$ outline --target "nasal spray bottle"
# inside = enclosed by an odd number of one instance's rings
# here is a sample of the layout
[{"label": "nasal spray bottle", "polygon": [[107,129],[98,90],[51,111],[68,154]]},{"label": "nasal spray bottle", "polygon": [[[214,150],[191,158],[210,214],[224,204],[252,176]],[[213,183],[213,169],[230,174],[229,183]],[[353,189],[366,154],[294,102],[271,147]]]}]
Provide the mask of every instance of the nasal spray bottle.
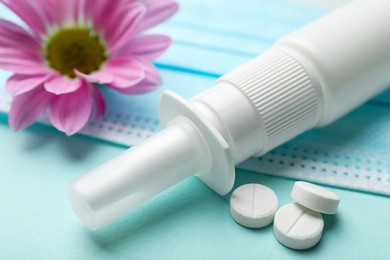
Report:
[{"label": "nasal spray bottle", "polygon": [[307,130],[329,124],[364,103],[390,86],[390,0],[367,0],[354,2],[282,38],[268,51],[217,80],[213,87],[188,101],[168,90],[162,94],[160,105],[160,120],[165,129],[145,141],[71,182],[68,187],[68,194],[73,210],[83,223],[93,231],[189,176],[195,175],[218,194],[225,195],[232,189],[235,178],[235,165],[253,156],[260,156]]}]

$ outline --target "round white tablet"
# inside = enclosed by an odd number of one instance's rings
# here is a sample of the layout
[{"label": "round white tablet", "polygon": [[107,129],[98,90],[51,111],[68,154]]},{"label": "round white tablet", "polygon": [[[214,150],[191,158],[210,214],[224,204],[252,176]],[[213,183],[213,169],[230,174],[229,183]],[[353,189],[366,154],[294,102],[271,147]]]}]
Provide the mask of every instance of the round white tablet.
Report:
[{"label": "round white tablet", "polygon": [[339,196],[335,193],[323,187],[306,182],[299,181],[295,183],[293,189],[292,188],[291,196],[294,201],[305,207],[318,212],[322,213],[331,214],[335,214],[337,210],[340,200]]},{"label": "round white tablet", "polygon": [[247,184],[241,186],[234,191],[231,197],[230,202],[230,211],[233,218],[236,222],[243,226],[251,228],[260,228],[269,225],[273,220],[274,215],[278,207],[278,199],[275,193],[269,188],[263,185],[257,184]]},{"label": "round white tablet", "polygon": [[298,204],[294,203],[285,205],[276,212],[274,220],[274,234],[276,238],[280,243],[289,248],[301,250],[310,248],[316,245],[319,241],[322,234],[324,223],[321,214],[306,208]]}]

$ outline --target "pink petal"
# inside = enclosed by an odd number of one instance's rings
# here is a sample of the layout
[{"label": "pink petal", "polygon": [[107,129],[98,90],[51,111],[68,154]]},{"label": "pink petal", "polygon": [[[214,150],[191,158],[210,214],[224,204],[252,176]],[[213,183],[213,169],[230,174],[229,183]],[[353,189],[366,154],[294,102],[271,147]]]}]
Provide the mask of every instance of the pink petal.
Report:
[{"label": "pink petal", "polygon": [[38,53],[33,51],[20,49],[16,47],[5,48],[4,49],[2,45],[0,48],[0,62],[5,62],[18,60],[19,63],[26,62],[32,62],[36,63],[44,65],[43,64],[43,57]]},{"label": "pink petal", "polygon": [[113,81],[113,75],[103,70],[97,71],[91,74],[85,74],[77,70],[74,70],[75,74],[79,77],[91,83],[104,84],[112,83]]},{"label": "pink petal", "polygon": [[71,79],[65,76],[57,75],[53,77],[47,81],[44,85],[46,91],[50,92],[57,95],[69,93],[73,92],[79,89],[82,85],[82,80],[78,79],[79,78]]},{"label": "pink petal", "polygon": [[59,19],[63,18],[62,17],[58,12],[57,4],[63,1],[53,0],[40,0],[40,7],[43,14],[45,18],[45,22],[47,26],[59,25]]},{"label": "pink petal", "polygon": [[7,32],[24,35],[29,35],[29,34],[25,29],[18,25],[14,23],[7,20],[1,19],[0,20],[0,28],[1,32]]},{"label": "pink petal", "polygon": [[48,69],[43,67],[38,64],[34,63],[26,63],[22,64],[14,63],[2,63],[0,60],[0,69],[6,70],[19,74],[32,75],[41,74],[45,74],[49,72]]},{"label": "pink petal", "polygon": [[157,58],[165,52],[172,42],[171,38],[167,36],[163,35],[144,35],[134,39],[127,47],[126,45],[126,50],[124,53],[127,53],[139,56],[144,59],[153,60]]},{"label": "pink petal", "polygon": [[9,117],[9,123],[12,129],[19,130],[27,127],[33,123],[46,109],[51,103],[53,99],[53,95],[46,92],[42,86],[34,89],[28,92],[22,94],[15,97],[12,103],[10,112]]},{"label": "pink petal", "polygon": [[145,78],[145,69],[143,65],[138,61],[134,59],[122,57],[115,57],[108,61],[103,69],[105,71],[113,76],[113,82],[107,85],[111,87],[118,88],[124,88],[132,86],[138,83]]},{"label": "pink petal", "polygon": [[158,0],[151,2],[147,1],[147,10],[143,20],[141,22],[139,28],[138,26],[138,31],[141,31],[149,29],[154,26],[159,24],[167,19],[175,13],[178,9],[178,4],[173,0]]},{"label": "pink petal", "polygon": [[45,35],[48,23],[47,18],[41,8],[40,2],[33,1],[27,0],[1,0],[1,2],[11,10],[23,20],[32,30],[35,34],[40,35]]},{"label": "pink petal", "polygon": [[94,12],[93,12],[95,8],[95,4],[98,2],[102,2],[103,1],[89,0],[84,0],[83,3],[79,4],[81,5],[80,10],[81,16],[82,16],[84,21],[88,23],[91,22],[92,16]]},{"label": "pink petal", "polygon": [[79,7],[79,3],[83,2],[80,0],[72,0],[60,1],[56,0],[57,2],[61,2],[63,6],[64,9],[63,9],[65,21],[72,21],[75,23],[77,23],[79,18],[79,13],[78,11]]},{"label": "pink petal", "polygon": [[118,91],[125,94],[141,94],[153,91],[159,87],[160,86],[162,82],[161,77],[158,71],[154,65],[152,63],[148,62],[144,62],[143,65],[145,68],[145,76],[144,80],[143,80],[137,84],[127,88],[114,88]]},{"label": "pink petal", "polygon": [[[124,3],[123,2],[118,0],[112,1],[98,1],[94,0],[95,2],[93,5],[93,11],[91,11],[93,24],[95,29],[101,30],[104,28],[107,21],[107,17],[111,17],[113,13],[115,13],[116,9],[121,7],[120,3]],[[116,17],[117,19],[121,19],[121,17]],[[89,5],[92,6],[92,4]]]},{"label": "pink petal", "polygon": [[[68,0],[64,1],[54,0],[40,0],[41,4],[41,7],[43,12],[47,18],[47,22],[50,26],[55,27],[62,27],[64,26],[66,21],[66,17],[69,12],[68,7],[67,5],[69,1]],[[68,22],[73,20],[71,20],[69,18]]]},{"label": "pink petal", "polygon": [[[37,11],[40,15],[44,22],[46,30],[51,27],[63,27],[70,24],[77,24],[81,21],[81,17],[83,13],[84,4],[85,0],[34,0],[39,3],[33,4],[34,7],[37,7]],[[24,1],[32,1],[30,0],[21,0]]]},{"label": "pink petal", "polygon": [[103,96],[97,87],[93,87],[92,85],[91,90],[91,91],[94,103],[94,118],[96,119],[100,119],[105,115],[106,109],[106,104],[105,100]]},{"label": "pink petal", "polygon": [[40,74],[44,74],[49,73],[50,69],[46,67],[43,62],[43,58],[39,56],[39,54],[15,48],[0,48],[0,69],[8,70],[18,74],[25,74],[29,75]]},{"label": "pink petal", "polygon": [[6,83],[6,87],[9,93],[13,96],[19,95],[24,93],[30,91],[35,88],[42,85],[48,78],[48,75],[25,75],[15,74],[8,79]]},{"label": "pink petal", "polygon": [[15,24],[5,20],[0,19],[0,46],[5,47],[11,47],[24,50],[24,51],[37,52],[42,50],[41,46],[37,39],[36,39],[25,30],[21,27]]},{"label": "pink petal", "polygon": [[90,21],[89,10],[87,12],[87,8],[89,8],[91,2],[96,2],[96,0],[73,0],[75,1],[74,5],[73,10],[75,14],[74,15],[75,19],[77,20],[79,24],[89,24]]},{"label": "pink petal", "polygon": [[[70,23],[77,24],[81,21],[82,21],[83,16],[84,0],[51,0],[54,3],[53,6],[56,11],[57,19],[57,23],[62,26],[65,26]],[[50,1],[50,0],[39,0],[42,1]]]},{"label": "pink petal", "polygon": [[111,20],[106,27],[104,35],[107,42],[109,46],[109,54],[112,54],[119,50],[129,43],[139,24],[145,13],[145,7],[141,4],[135,3],[127,6],[127,8],[119,9],[118,13],[113,15],[111,18]]},{"label": "pink petal", "polygon": [[92,108],[92,101],[89,87],[86,83],[76,91],[68,94],[59,95],[55,100],[51,107],[50,112],[50,119],[53,125],[59,130],[64,132],[68,135],[72,135],[77,132],[84,127],[88,120],[91,114]]}]

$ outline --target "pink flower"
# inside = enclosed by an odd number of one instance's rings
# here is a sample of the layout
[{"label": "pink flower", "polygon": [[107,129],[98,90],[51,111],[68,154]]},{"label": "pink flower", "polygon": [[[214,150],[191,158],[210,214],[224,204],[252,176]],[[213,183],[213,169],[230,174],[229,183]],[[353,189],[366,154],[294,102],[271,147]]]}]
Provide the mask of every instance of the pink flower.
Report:
[{"label": "pink flower", "polygon": [[0,0],[5,5],[22,19],[30,29],[26,30],[16,24],[0,19],[0,69],[11,71],[15,74],[9,78],[6,85],[8,92],[14,96],[9,117],[10,126],[16,130],[23,129],[33,123],[45,110],[49,110],[50,121],[59,130],[71,135],[80,130],[92,115],[96,120],[105,114],[106,106],[104,98],[99,90],[100,84],[125,94],[138,94],[151,91],[161,84],[161,78],[152,61],[163,53],[171,43],[170,37],[162,35],[146,35],[142,32],[162,22],[175,13],[178,7],[174,0],[25,0]]}]

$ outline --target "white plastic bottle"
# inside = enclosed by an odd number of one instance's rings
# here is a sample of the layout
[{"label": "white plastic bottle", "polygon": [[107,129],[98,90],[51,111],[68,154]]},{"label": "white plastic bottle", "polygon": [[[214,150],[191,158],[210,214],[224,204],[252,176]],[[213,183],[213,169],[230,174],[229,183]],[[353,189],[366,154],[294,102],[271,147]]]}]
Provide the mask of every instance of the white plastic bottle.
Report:
[{"label": "white plastic bottle", "polygon": [[168,90],[161,97],[160,115],[162,123],[166,128],[140,145],[131,148],[122,154],[70,183],[68,187],[68,194],[73,209],[83,223],[93,230],[98,228],[185,178],[195,174],[211,188],[221,195],[228,193],[233,186],[235,174],[234,166],[252,156],[259,156],[309,129],[322,126],[332,122],[365,102],[390,86],[390,0],[365,0],[352,3],[288,35],[280,40],[268,51],[219,79],[211,89],[187,101]]}]

